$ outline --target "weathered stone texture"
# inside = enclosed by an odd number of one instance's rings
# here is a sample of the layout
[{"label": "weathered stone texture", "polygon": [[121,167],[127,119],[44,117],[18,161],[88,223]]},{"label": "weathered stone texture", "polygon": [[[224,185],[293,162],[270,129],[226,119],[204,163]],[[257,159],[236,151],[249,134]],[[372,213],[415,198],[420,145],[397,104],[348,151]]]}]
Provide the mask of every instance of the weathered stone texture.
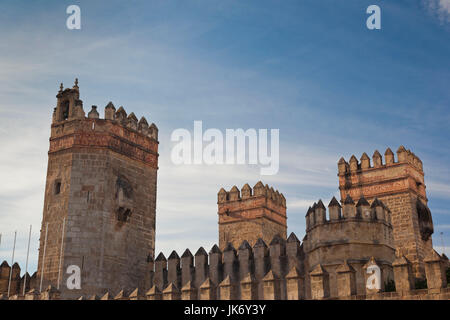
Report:
[{"label": "weathered stone texture", "polygon": [[[62,295],[66,297],[103,293],[108,290],[117,291],[124,288],[144,288],[148,270],[148,258],[154,256],[156,195],[158,143],[153,137],[147,136],[120,121],[84,117],[70,112],[68,118],[61,118],[61,109],[68,98],[70,104],[79,97],[78,87],[58,94],[58,102],[52,127],[40,244],[38,278],[44,271],[44,286],[50,283],[56,286],[59,270],[61,275],[60,283],[64,285],[68,276],[65,271],[70,264],[81,267],[81,290],[65,290],[65,286],[61,285]],[[48,228],[45,261],[43,255],[47,222]],[[62,239],[64,244],[60,272],[59,268]],[[62,235],[63,218],[65,221],[65,229]]]},{"label": "weathered stone texture", "polygon": [[376,197],[388,207],[392,215],[392,221],[395,246],[400,249],[407,259],[411,262],[415,278],[425,278],[424,261],[425,253],[432,249],[432,241],[433,225],[431,215],[427,205],[423,168],[422,162],[415,154],[401,146],[397,152],[397,163],[391,150],[387,149],[385,155],[386,163],[383,164],[381,156],[377,150],[374,155],[374,166],[370,166],[370,160],[366,157],[361,158],[361,164],[353,155],[348,164],[343,158],[338,162],[339,176],[339,186],[342,199],[349,195],[354,198],[364,197],[370,201]]},{"label": "weathered stone texture", "polygon": [[269,243],[276,234],[286,239],[287,234],[286,213],[286,201],[283,195],[259,182],[251,189],[247,184],[240,190],[234,187],[228,192],[223,189],[219,190],[218,197],[219,233],[219,246],[222,250],[230,241],[236,249],[244,240],[248,241],[251,246],[255,244],[258,238],[262,238],[265,242]]},{"label": "weathered stone texture", "polygon": [[[0,299],[7,299],[9,276],[12,269],[9,300],[53,300],[63,298],[74,298],[96,300],[195,300],[232,299],[250,300],[265,299],[286,300],[311,299],[450,299],[450,293],[445,276],[448,261],[432,249],[431,237],[433,226],[427,203],[422,162],[410,151],[400,147],[397,152],[398,162],[389,148],[385,154],[385,164],[378,150],[373,154],[373,167],[367,154],[363,154],[360,163],[353,155],[348,164],[343,158],[338,163],[341,203],[333,198],[327,208],[320,200],[308,209],[306,216],[306,234],[301,243],[293,232],[287,239],[286,199],[281,193],[259,182],[252,188],[247,184],[240,190],[235,186],[228,192],[221,188],[218,194],[219,246],[214,245],[208,253],[201,247],[194,256],[187,249],[180,258],[174,250],[167,259],[161,252],[155,260],[155,222],[158,158],[158,128],[142,118],[138,121],[133,112],[128,116],[123,107],[116,110],[112,102],[105,107],[105,119],[101,119],[94,105],[86,118],[77,83],[72,88],[58,91],[57,106],[53,113],[37,274],[20,276],[20,268],[17,263],[11,267],[4,261],[0,267]],[[70,264],[81,268],[81,290],[67,290],[65,285],[68,275],[65,271]],[[427,278],[428,289],[414,290],[414,278]],[[386,283],[395,279],[396,292],[384,292]],[[379,270],[381,277],[380,287],[370,288],[366,285],[377,283],[373,277]],[[38,291],[43,273],[42,292]],[[23,296],[23,281],[28,280]],[[57,288],[59,275],[61,287]]]},{"label": "weathered stone texture", "polygon": [[355,212],[355,216],[350,216],[334,219],[330,209],[334,206],[334,200],[330,202],[329,209],[330,213],[328,217],[321,201],[308,210],[307,219],[317,213],[319,206],[323,219],[311,219],[307,226],[307,233],[303,243],[303,248],[307,265],[312,266],[320,265],[327,274],[329,285],[329,295],[334,298],[342,295],[339,291],[339,275],[338,268],[346,261],[355,273],[354,277],[356,294],[365,294],[365,274],[364,265],[373,255],[380,263],[383,270],[383,283],[391,280],[393,276],[391,264],[395,258],[395,247],[388,212],[383,215],[386,219],[378,219],[376,215],[377,206],[368,207],[367,216],[360,207],[348,198],[344,206],[343,211]]}]

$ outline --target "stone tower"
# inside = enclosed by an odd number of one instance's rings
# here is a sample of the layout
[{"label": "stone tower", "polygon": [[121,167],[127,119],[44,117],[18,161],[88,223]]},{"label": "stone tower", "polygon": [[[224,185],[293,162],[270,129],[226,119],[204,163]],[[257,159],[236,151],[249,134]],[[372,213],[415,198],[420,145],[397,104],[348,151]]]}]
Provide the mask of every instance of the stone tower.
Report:
[{"label": "stone tower", "polygon": [[252,188],[246,183],[240,191],[235,185],[228,193],[222,188],[218,194],[219,235],[219,246],[222,251],[229,242],[237,249],[245,239],[252,247],[260,237],[267,243],[270,243],[274,236],[278,235],[285,239],[287,234],[286,199],[282,194],[267,185],[265,187],[260,181]]},{"label": "stone tower", "polygon": [[368,200],[372,200],[376,197],[384,203],[390,210],[392,214],[392,221],[395,246],[413,265],[414,274],[418,278],[425,278],[425,273],[423,260],[427,252],[431,252],[432,244],[433,223],[430,210],[427,205],[426,189],[422,162],[415,154],[401,146],[397,151],[397,161],[395,161],[393,152],[388,148],[385,153],[385,162],[383,163],[381,153],[375,151],[371,160],[365,152],[359,161],[353,155],[347,163],[342,157],[338,163],[339,186],[342,200],[349,196],[355,199],[364,197]]},{"label": "stone tower", "polygon": [[[63,297],[68,298],[138,287],[143,288],[149,265],[153,258],[155,245],[155,221],[158,156],[158,128],[153,124],[149,126],[144,116],[138,121],[134,113],[127,115],[122,106],[117,111],[111,102],[105,108],[105,119],[100,119],[95,105],[86,117],[80,97],[77,79],[72,89],[64,89],[62,84],[57,96],[57,105],[53,112],[42,224],[40,240],[38,271],[38,285],[43,272],[43,289],[50,283],[56,287],[58,283]],[[81,289],[68,289],[66,285],[68,276],[67,270],[70,265],[79,267],[81,276]]]},{"label": "stone tower", "polygon": [[391,223],[391,214],[384,204],[376,198],[370,203],[364,198],[355,201],[348,195],[341,207],[334,196],[328,206],[328,216],[325,206],[321,200],[308,209],[306,216],[306,235],[304,239],[303,246],[306,258],[305,269],[310,272],[320,264],[321,268],[328,274],[330,286],[330,297],[338,297],[339,270],[344,262],[354,271],[354,282],[353,294],[366,294],[366,273],[364,269],[365,264],[373,257],[382,271],[382,286],[393,278],[392,264],[395,259],[395,248],[393,236],[393,229]]}]

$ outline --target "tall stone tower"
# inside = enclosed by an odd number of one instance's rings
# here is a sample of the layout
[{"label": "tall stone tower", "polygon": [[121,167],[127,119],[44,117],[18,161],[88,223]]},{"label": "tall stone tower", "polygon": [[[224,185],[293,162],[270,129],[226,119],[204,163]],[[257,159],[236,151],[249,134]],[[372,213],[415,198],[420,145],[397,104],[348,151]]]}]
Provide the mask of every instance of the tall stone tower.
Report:
[{"label": "tall stone tower", "polygon": [[[85,118],[77,80],[72,89],[64,89],[62,84],[57,96],[57,105],[53,112],[42,224],[40,240],[38,271],[38,284],[43,273],[43,285],[59,285],[63,297],[68,298],[134,288],[143,288],[149,265],[153,258],[155,245],[155,221],[158,156],[158,128],[153,124],[149,126],[144,116],[138,121],[134,113],[127,115],[122,106],[117,110],[111,102],[105,108],[105,119],[100,119],[95,105]],[[70,274],[66,273],[69,266],[79,267],[81,276],[81,289],[68,289],[66,283]]]},{"label": "tall stone tower", "polygon": [[425,278],[425,273],[423,260],[426,253],[432,250],[432,242],[433,224],[430,210],[427,205],[426,189],[422,162],[415,154],[401,146],[397,151],[397,161],[395,161],[393,152],[388,148],[385,153],[385,164],[380,153],[375,151],[372,158],[373,164],[367,154],[363,154],[359,163],[354,155],[347,163],[342,157],[338,163],[339,186],[342,200],[349,195],[354,199],[364,197],[370,201],[376,197],[388,207],[392,214],[393,235],[396,248],[404,254],[412,263],[416,278]]},{"label": "tall stone tower", "polygon": [[228,193],[222,188],[218,194],[219,235],[219,247],[223,250],[229,242],[236,248],[240,246],[243,240],[247,240],[252,247],[260,237],[268,244],[277,234],[285,239],[287,234],[286,199],[282,194],[267,185],[265,187],[260,181],[252,188],[246,183],[240,191],[235,185]]}]

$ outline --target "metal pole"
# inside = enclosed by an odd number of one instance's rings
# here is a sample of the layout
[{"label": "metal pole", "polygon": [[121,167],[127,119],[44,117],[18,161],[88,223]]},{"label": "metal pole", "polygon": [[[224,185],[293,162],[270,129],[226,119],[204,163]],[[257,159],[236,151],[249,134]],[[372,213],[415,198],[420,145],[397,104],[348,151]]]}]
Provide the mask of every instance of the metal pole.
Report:
[{"label": "metal pole", "polygon": [[15,250],[16,242],[17,231],[15,231],[14,241],[12,257],[10,272],[8,286],[8,298],[10,295],[10,289],[12,277],[12,273],[13,269],[14,261]]},{"label": "metal pole", "polygon": [[60,281],[61,269],[62,259],[63,249],[64,241],[64,237],[65,221],[65,217],[64,217],[62,226],[61,239],[61,246],[60,251],[59,264],[58,275],[57,288],[59,291]]},{"label": "metal pole", "polygon": [[44,273],[45,259],[46,251],[47,241],[48,229],[48,225],[49,223],[47,221],[46,226],[46,231],[44,243],[44,249],[42,263],[41,275],[40,286],[40,292],[42,292],[43,277]]},{"label": "metal pole", "polygon": [[25,295],[26,288],[27,272],[29,257],[30,241],[31,237],[32,225],[30,225],[29,235],[27,251],[26,263],[25,270],[24,280],[23,289],[23,295]]}]

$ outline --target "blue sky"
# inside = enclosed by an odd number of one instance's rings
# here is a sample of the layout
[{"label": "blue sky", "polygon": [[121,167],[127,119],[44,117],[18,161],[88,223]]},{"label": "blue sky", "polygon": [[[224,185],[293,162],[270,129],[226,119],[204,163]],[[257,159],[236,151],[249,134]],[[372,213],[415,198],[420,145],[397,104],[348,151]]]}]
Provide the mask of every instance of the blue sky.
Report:
[{"label": "blue sky", "polygon": [[[51,115],[60,81],[69,87],[77,76],[86,113],[96,104],[102,117],[104,107],[109,101],[157,124],[160,130],[160,167],[158,175],[157,226],[156,247],[167,255],[175,248],[181,254],[187,246],[194,252],[202,245],[208,250],[217,240],[216,194],[222,186],[229,190],[234,185],[255,184],[259,179],[283,192],[287,199],[289,232],[294,231],[301,239],[305,233],[304,215],[308,206],[320,198],[327,202],[338,193],[337,162],[340,157],[360,156],[364,151],[371,155],[376,148],[382,153],[388,147],[394,150],[403,144],[423,160],[429,203],[435,225],[434,246],[442,252],[440,232],[444,233],[446,253],[450,254],[450,110],[450,0],[368,1],[358,0],[334,1],[322,0],[272,1],[196,0],[170,1],[16,1],[0,2],[0,171],[2,182],[0,186],[0,231],[3,235],[0,247],[0,260],[10,259],[14,230],[18,231],[17,260],[24,266],[28,225],[33,224],[30,270],[34,271],[37,264],[37,247],[42,211]],[[193,129],[193,120],[202,120],[204,128],[280,128],[280,172],[274,176],[259,176],[259,168],[243,166],[174,166],[170,160],[170,133],[177,128]],[[366,8],[372,4],[380,5],[382,12],[382,29],[371,31],[366,28]],[[81,30],[67,30],[65,9],[72,4],[80,5],[82,20]]]}]

